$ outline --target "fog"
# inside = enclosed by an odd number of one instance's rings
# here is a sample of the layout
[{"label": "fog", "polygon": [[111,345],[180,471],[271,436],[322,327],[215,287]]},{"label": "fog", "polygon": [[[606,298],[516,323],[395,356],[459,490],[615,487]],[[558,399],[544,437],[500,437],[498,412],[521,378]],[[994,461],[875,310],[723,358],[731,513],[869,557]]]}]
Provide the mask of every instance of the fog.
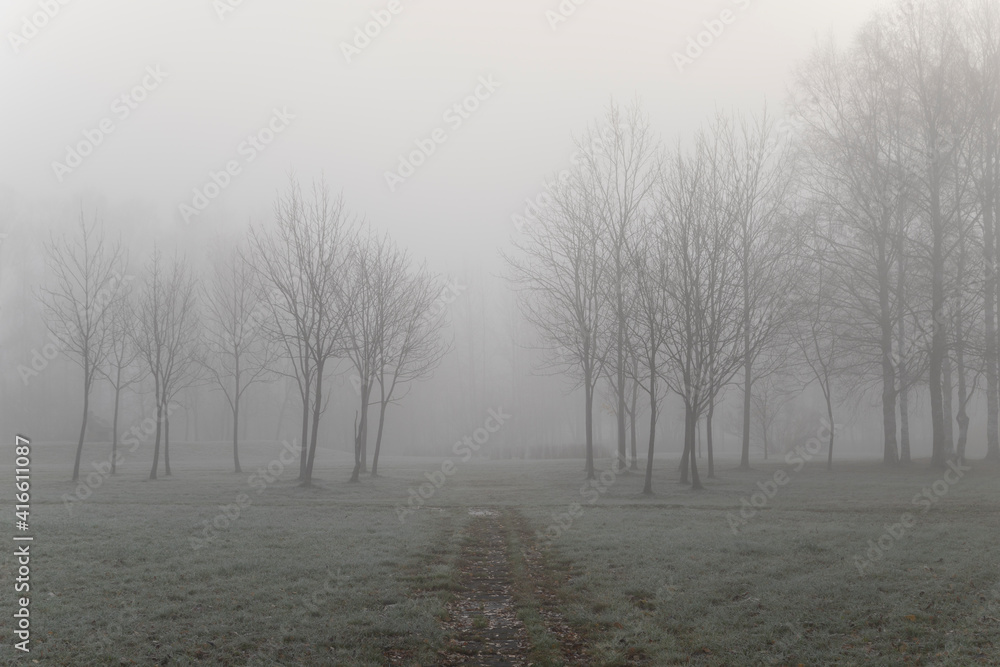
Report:
[{"label": "fog", "polygon": [[[5,311],[24,316],[24,324],[4,331],[5,421],[63,440],[74,437],[76,415],[33,414],[46,399],[73,400],[61,375],[74,373],[69,363],[26,385],[14,380],[45,328],[29,292],[42,280],[40,248],[50,229],[70,229],[82,210],[122,232],[137,259],[158,239],[196,252],[213,238],[242,234],[249,221],[268,219],[274,198],[292,172],[308,181],[321,175],[376,228],[385,230],[415,257],[462,285],[476,283],[455,305],[465,315],[475,382],[486,385],[510,363],[499,358],[512,344],[504,330],[513,312],[498,253],[517,232],[512,221],[574,155],[573,141],[613,100],[641,99],[666,142],[690,133],[717,108],[770,106],[780,113],[792,65],[806,57],[817,41],[833,36],[846,41],[872,10],[872,2],[849,2],[836,7],[787,2],[733,4],[738,20],[687,71],[678,71],[672,58],[714,13],[683,3],[585,3],[562,23],[545,14],[560,7],[516,2],[486,10],[458,2],[408,5],[349,63],[343,49],[383,6],[278,5],[193,2],[141,9],[125,2],[67,3],[31,38],[9,39],[0,66],[9,102],[0,111],[5,159],[0,167],[4,234],[2,287]],[[385,177],[413,147],[440,126],[449,139],[414,175],[390,193]],[[231,159],[241,163],[241,173],[203,210],[186,218],[182,210]],[[450,107],[475,91],[480,77],[491,77],[499,87],[459,128],[441,118]],[[519,372],[562,419],[570,419],[575,403],[559,408],[566,386],[531,377],[527,363]],[[98,129],[103,118],[115,128],[75,169],[60,171],[70,149]],[[439,411],[466,393],[449,391],[464,370],[457,350],[449,378],[429,384],[428,392],[440,392]],[[39,5],[20,1],[5,11],[7,32],[20,36]],[[259,149],[246,140],[266,127],[277,108],[292,117],[273,142]],[[121,100],[144,82],[152,85],[141,101]],[[473,410],[510,398],[497,386],[491,403],[482,395]],[[99,396],[97,413],[108,417],[107,399]],[[410,421],[432,406],[412,410],[404,404]],[[26,412],[8,412],[15,396]],[[446,428],[427,439],[453,439]]]},{"label": "fog", "polygon": [[[861,1],[721,0],[715,3],[627,0],[291,2],[192,0],[148,4],[113,0],[10,0],[0,15],[0,372],[0,425],[16,456],[19,530],[28,531],[28,468],[39,543],[55,563],[32,588],[32,622],[16,621],[13,648],[66,664],[583,664],[892,664],[902,653],[946,664],[997,664],[995,557],[996,462],[1000,459],[1000,293],[995,269],[1000,246],[1000,15],[992,0]],[[119,617],[92,631],[80,597],[100,594]],[[294,542],[295,572],[259,580],[287,564],[270,550]],[[969,581],[956,602],[933,568],[946,561],[948,581]],[[80,582],[69,561],[100,562],[100,574]],[[816,579],[790,591],[770,582],[775,574]],[[894,593],[893,603],[869,601],[876,581]],[[256,595],[279,600],[280,612],[263,611]],[[208,584],[178,596],[191,577]]]}]

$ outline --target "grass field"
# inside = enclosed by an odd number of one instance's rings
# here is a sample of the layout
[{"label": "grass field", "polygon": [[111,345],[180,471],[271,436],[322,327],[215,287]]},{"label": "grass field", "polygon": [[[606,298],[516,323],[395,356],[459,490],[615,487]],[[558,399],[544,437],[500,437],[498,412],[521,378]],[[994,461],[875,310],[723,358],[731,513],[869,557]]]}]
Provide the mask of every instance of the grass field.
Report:
[{"label": "grass field", "polygon": [[[16,652],[9,620],[1,631],[3,664],[37,661],[47,665],[458,665],[463,647],[484,640],[493,623],[486,609],[466,624],[456,614],[472,585],[467,561],[481,541],[489,540],[514,611],[524,655],[507,664],[666,665],[1000,665],[1000,469],[984,464],[946,475],[921,463],[900,471],[869,463],[810,464],[799,470],[779,459],[744,473],[724,459],[702,493],[676,483],[676,461],[658,460],[654,497],[641,496],[642,475],[605,472],[595,485],[584,485],[581,461],[455,461],[455,470],[434,459],[384,459],[381,478],[350,486],[347,465],[320,468],[316,488],[299,488],[290,469],[270,483],[251,478],[279,453],[265,447],[246,453],[243,475],[224,471],[224,460],[177,455],[173,476],[149,483],[137,462],[102,480],[85,499],[67,503],[63,494],[75,493],[63,448],[35,445],[32,492],[31,654]],[[0,558],[6,580],[11,582],[17,565],[10,547]],[[401,510],[422,486],[429,498],[411,512]]]}]

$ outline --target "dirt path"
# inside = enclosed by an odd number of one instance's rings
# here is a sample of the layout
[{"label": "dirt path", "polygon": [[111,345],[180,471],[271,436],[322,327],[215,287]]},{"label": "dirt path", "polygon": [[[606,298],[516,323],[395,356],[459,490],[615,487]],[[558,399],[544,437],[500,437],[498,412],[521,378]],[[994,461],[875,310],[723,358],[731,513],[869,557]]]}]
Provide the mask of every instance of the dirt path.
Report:
[{"label": "dirt path", "polygon": [[525,667],[529,664],[528,653],[530,645],[525,625],[517,618],[513,589],[514,585],[508,558],[505,530],[497,510],[469,510],[472,517],[468,529],[468,542],[463,548],[459,559],[460,581],[463,589],[448,606],[448,619],[442,624],[454,637],[441,655],[440,666],[473,665],[487,667]]}]

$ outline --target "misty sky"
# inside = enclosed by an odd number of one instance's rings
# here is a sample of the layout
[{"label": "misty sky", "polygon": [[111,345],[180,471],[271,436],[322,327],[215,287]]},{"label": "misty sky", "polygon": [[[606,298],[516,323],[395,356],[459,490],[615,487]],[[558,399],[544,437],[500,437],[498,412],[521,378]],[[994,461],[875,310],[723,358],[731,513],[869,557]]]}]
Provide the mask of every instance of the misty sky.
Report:
[{"label": "misty sky", "polygon": [[[156,4],[131,0],[71,0],[15,54],[10,35],[21,33],[23,18],[40,11],[38,1],[5,1],[0,67],[5,102],[0,106],[0,189],[37,200],[137,202],[159,214],[135,222],[155,230],[184,229],[178,208],[232,159],[241,172],[190,225],[196,233],[245,224],[248,217],[266,215],[290,168],[307,181],[323,171],[333,188],[343,190],[350,206],[420,256],[451,267],[489,255],[512,234],[511,215],[524,209],[524,199],[539,194],[544,177],[568,166],[574,135],[599,116],[612,96],[622,103],[638,95],[665,140],[689,134],[721,104],[758,108],[766,101],[779,111],[792,68],[808,54],[817,39],[847,40],[880,3],[862,0],[835,3],[797,0],[721,0],[710,2],[588,0],[553,31],[545,11],[558,11],[558,1],[400,0],[401,12],[348,64],[340,47],[389,2],[285,2],[245,0],[221,20],[211,0],[173,0]],[[436,128],[444,128],[448,140],[392,194],[383,175]],[[695,63],[679,73],[672,56],[725,9],[736,18]],[[107,117],[115,130],[60,183],[51,165]],[[447,109],[475,91],[481,76],[501,84],[458,128],[445,121]],[[295,116],[260,152],[241,144],[270,123],[276,108]],[[126,115],[120,97],[144,81],[155,84]],[[148,72],[165,74],[159,84]]]}]

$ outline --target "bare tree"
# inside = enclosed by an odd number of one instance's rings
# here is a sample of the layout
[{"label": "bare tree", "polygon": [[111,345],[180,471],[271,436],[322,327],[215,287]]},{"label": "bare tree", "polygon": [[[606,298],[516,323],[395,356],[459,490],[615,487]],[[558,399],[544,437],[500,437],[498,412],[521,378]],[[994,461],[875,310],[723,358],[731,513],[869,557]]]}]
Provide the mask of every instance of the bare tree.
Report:
[{"label": "bare tree", "polygon": [[430,377],[449,348],[443,336],[443,330],[447,322],[442,290],[436,278],[422,267],[413,272],[405,255],[396,250],[399,261],[385,264],[402,272],[402,281],[389,281],[380,300],[383,304],[385,324],[375,347],[375,378],[379,388],[379,419],[371,475],[376,477],[386,412],[389,405],[404,398],[396,391],[407,389],[411,383]]},{"label": "bare tree", "polygon": [[157,479],[161,439],[164,443],[165,472],[169,476],[168,409],[170,397],[189,384],[193,367],[198,336],[196,305],[197,281],[187,262],[176,255],[165,267],[161,249],[155,244],[143,280],[143,288],[139,296],[136,312],[135,343],[153,381],[156,410],[156,425],[153,461],[149,479]]},{"label": "bare tree", "polygon": [[348,259],[357,222],[355,216],[349,212],[342,196],[333,197],[324,181],[314,183],[308,200],[304,197],[297,181],[292,176],[287,191],[275,203],[273,228],[269,230],[256,229],[251,232],[252,262],[258,274],[261,288],[260,296],[273,316],[270,320],[271,335],[283,347],[298,385],[303,406],[300,477],[303,487],[311,485],[321,417],[327,405],[323,395],[323,383],[328,363],[343,351],[346,320],[352,306],[345,298],[344,289]]},{"label": "bare tree", "polygon": [[78,481],[84,439],[86,435],[91,389],[112,348],[114,312],[122,287],[122,276],[126,263],[126,256],[120,243],[107,241],[102,227],[95,221],[87,222],[81,213],[79,224],[79,235],[74,238],[51,238],[46,246],[49,270],[52,276],[52,286],[42,290],[41,297],[44,305],[46,325],[72,359],[83,371],[83,407],[72,480]]},{"label": "bare tree", "polygon": [[793,236],[782,226],[790,180],[785,166],[786,162],[776,127],[765,110],[758,118],[717,116],[713,130],[722,146],[721,158],[724,163],[716,168],[727,174],[726,205],[736,227],[734,259],[739,267],[743,316],[743,416],[741,468],[748,470],[753,388],[754,380],[774,369],[762,369],[755,376],[755,366],[762,354],[787,327],[793,313],[786,301],[787,290],[783,287],[795,281],[791,271],[795,264],[791,261]]},{"label": "bare tree", "polygon": [[600,225],[584,180],[576,173],[553,187],[550,205],[541,211],[532,224],[524,229],[525,239],[515,241],[515,252],[504,256],[511,271],[510,280],[521,296],[520,303],[525,319],[535,327],[547,345],[546,367],[559,371],[571,371],[584,391],[584,405],[587,479],[595,479],[593,439],[594,396],[596,385],[603,375],[608,352],[604,345],[604,331],[613,319],[613,309],[606,304],[605,285],[608,278]]},{"label": "bare tree", "polygon": [[968,175],[960,166],[960,157],[970,132],[967,96],[962,93],[966,79],[966,51],[955,22],[955,12],[944,3],[921,2],[901,5],[901,10],[889,21],[887,28],[895,39],[889,54],[898,60],[904,88],[906,117],[904,140],[908,142],[917,186],[912,192],[929,240],[927,258],[931,279],[930,315],[933,329],[929,357],[929,381],[933,438],[932,462],[941,467],[952,451],[950,365],[948,354],[947,277],[949,256],[953,253],[961,235],[956,233],[963,225],[962,214],[969,187]]},{"label": "bare tree", "polygon": [[725,200],[726,174],[718,169],[720,145],[716,136],[702,133],[690,156],[679,149],[671,161],[671,170],[664,179],[658,209],[659,224],[667,231],[671,277],[666,286],[672,306],[673,320],[666,343],[668,363],[664,377],[668,385],[683,399],[685,410],[685,442],[681,465],[681,482],[690,481],[695,490],[702,488],[695,457],[696,429],[701,416],[742,365],[743,311],[738,267],[732,255],[737,231]]},{"label": "bare tree", "polygon": [[615,397],[615,413],[617,418],[618,468],[626,469],[626,434],[628,379],[632,356],[628,339],[629,302],[627,298],[629,275],[628,248],[644,215],[648,213],[660,172],[658,143],[638,102],[623,110],[613,103],[608,107],[602,130],[593,130],[592,134],[601,136],[603,141],[590,142],[591,148],[583,152],[583,165],[581,172],[583,192],[590,200],[590,209],[598,222],[607,265],[605,287],[614,325],[608,328],[608,345],[612,351],[608,358],[608,374]]},{"label": "bare tree", "polygon": [[129,283],[131,276],[126,276],[122,281],[122,286],[112,303],[110,315],[110,346],[106,363],[101,372],[111,385],[114,391],[114,403],[112,423],[112,443],[111,474],[116,474],[118,457],[117,453],[119,416],[121,395],[124,390],[143,381],[147,374],[136,363],[139,359],[139,351],[135,343],[135,296],[134,291]]},{"label": "bare tree", "polygon": [[998,295],[997,273],[1000,215],[1000,100],[1000,44],[996,37],[1000,30],[1000,7],[991,0],[977,0],[970,2],[961,29],[970,54],[970,66],[968,94],[970,98],[972,133],[968,144],[973,149],[968,161],[975,185],[975,195],[978,202],[983,254],[983,288],[982,297],[984,326],[983,363],[985,369],[987,401],[987,459],[1000,459],[1000,391],[998,385],[997,299]]},{"label": "bare tree", "polygon": [[[663,224],[665,216],[648,216],[644,222],[641,234],[629,248],[631,266],[635,277],[633,298],[634,306],[629,335],[638,350],[637,365],[635,383],[645,391],[649,399],[650,419],[643,495],[651,495],[656,428],[659,416],[659,407],[663,397],[660,390],[660,379],[665,361],[666,349],[671,323],[671,306],[669,284],[671,278],[669,236]],[[635,404],[633,403],[633,420],[635,413]]]},{"label": "bare tree", "polygon": [[865,375],[875,370],[880,374],[883,423],[883,460],[887,463],[899,462],[896,428],[896,374],[893,345],[896,333],[893,272],[897,258],[897,233],[899,222],[910,214],[911,180],[905,169],[907,157],[901,137],[903,125],[903,93],[898,65],[885,56],[886,32],[876,23],[866,27],[853,49],[846,54],[837,53],[831,46],[817,53],[798,76],[794,101],[800,128],[800,145],[804,158],[799,164],[807,194],[833,221],[827,229],[818,229],[824,246],[823,260],[839,283],[834,291],[839,316],[851,325],[843,329],[845,347],[857,358],[852,365]]},{"label": "bare tree", "polygon": [[843,355],[841,333],[838,329],[838,316],[832,291],[836,286],[827,274],[828,269],[822,261],[822,255],[826,250],[817,234],[813,239],[821,243],[807,250],[807,256],[817,268],[810,278],[808,272],[802,275],[794,288],[795,309],[799,316],[792,330],[792,336],[804,365],[808,369],[809,379],[806,386],[814,382],[818,384],[823,395],[829,424],[829,435],[827,468],[832,468],[835,432],[834,405],[834,380],[840,372]]},{"label": "bare tree", "polygon": [[268,315],[266,303],[258,301],[260,291],[255,282],[257,273],[241,251],[234,247],[227,252],[217,253],[213,262],[214,270],[213,280],[204,288],[203,300],[207,321],[205,336],[206,352],[204,364],[211,379],[224,394],[232,417],[233,459],[235,472],[241,472],[239,456],[239,423],[241,399],[252,384],[265,378],[271,370],[275,355],[275,347],[265,334],[262,319]]}]

